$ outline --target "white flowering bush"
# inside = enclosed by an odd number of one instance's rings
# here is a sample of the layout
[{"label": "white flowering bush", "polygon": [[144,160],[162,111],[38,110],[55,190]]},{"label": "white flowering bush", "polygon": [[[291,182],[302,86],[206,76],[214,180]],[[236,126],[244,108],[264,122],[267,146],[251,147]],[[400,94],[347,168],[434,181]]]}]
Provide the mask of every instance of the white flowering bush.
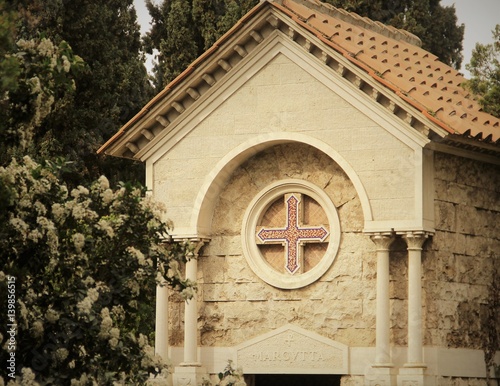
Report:
[{"label": "white flowering bush", "polygon": [[228,359],[228,363],[223,372],[220,372],[217,376],[218,379],[215,385],[208,379],[203,380],[202,386],[246,386],[246,383],[244,379],[244,374],[241,368],[235,369],[233,366],[233,361]]},{"label": "white flowering bush", "polygon": [[[144,188],[123,184],[116,190],[110,189],[107,178],[101,177],[88,188],[81,186],[70,190],[57,176],[61,166],[51,163],[39,164],[27,157],[0,168],[0,303],[6,311],[7,277],[15,277],[17,337],[15,350],[17,383],[5,376],[3,383],[23,384],[25,378],[34,374],[32,384],[88,385],[143,384],[150,374],[165,371],[167,365],[163,359],[156,356],[150,344],[153,329],[155,292],[156,284],[169,285],[189,297],[195,285],[182,279],[179,267],[184,263],[191,250],[188,244],[164,243],[170,225],[161,220],[162,208],[146,197]],[[5,364],[9,354],[6,342],[8,337],[0,334],[0,361]]]}]

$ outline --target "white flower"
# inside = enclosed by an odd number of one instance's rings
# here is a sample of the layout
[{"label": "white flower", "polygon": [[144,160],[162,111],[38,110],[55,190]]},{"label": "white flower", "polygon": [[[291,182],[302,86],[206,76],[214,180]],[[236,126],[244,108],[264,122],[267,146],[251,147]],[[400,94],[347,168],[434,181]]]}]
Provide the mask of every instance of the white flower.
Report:
[{"label": "white flower", "polygon": [[27,50],[33,49],[35,46],[35,42],[32,40],[19,39],[16,44],[20,49]]},{"label": "white flower", "polygon": [[86,287],[90,287],[90,286],[94,285],[95,281],[91,276],[87,276],[82,282]]},{"label": "white flower", "polygon": [[181,297],[185,300],[192,299],[195,294],[195,289],[192,287],[187,287],[181,291]]},{"label": "white flower", "polygon": [[96,223],[96,227],[106,232],[106,233],[109,238],[113,238],[115,235],[114,230],[111,226],[109,222],[106,220],[101,218],[97,224]]},{"label": "white flower", "polygon": [[28,235],[28,239],[36,243],[38,243],[38,242],[43,236],[38,229],[33,229]]},{"label": "white flower", "polygon": [[87,354],[86,350],[84,346],[79,346],[79,356],[82,357],[82,358],[87,356]]},{"label": "white flower", "polygon": [[63,199],[66,199],[68,196],[68,190],[66,186],[64,185],[62,185],[59,187],[60,193]]},{"label": "white flower", "polygon": [[114,338],[110,338],[112,339],[108,339],[110,340],[108,341],[111,347],[111,348],[115,348],[118,344],[118,339]]},{"label": "white flower", "polygon": [[68,357],[69,353],[67,349],[65,348],[60,348],[56,350],[54,355],[57,362],[62,362]]},{"label": "white flower", "polygon": [[20,218],[15,217],[10,219],[10,223],[22,236],[23,234],[23,240],[25,239],[28,232],[29,226],[21,218]]},{"label": "white flower", "polygon": [[54,323],[59,320],[60,316],[58,312],[51,308],[49,308],[46,313],[45,316],[46,320],[50,323]]},{"label": "white flower", "polygon": [[64,221],[65,217],[65,211],[64,207],[60,204],[58,203],[56,203],[52,205],[52,213],[54,218],[57,222],[61,223]]},{"label": "white flower", "polygon": [[[43,92],[41,85],[40,79],[36,76],[31,78],[27,82],[31,88],[31,93],[34,94],[39,94]],[[26,166],[30,167],[28,166],[31,166],[27,164]]]},{"label": "white flower", "polygon": [[[23,368],[21,371],[22,381],[21,379],[21,384],[24,386],[40,386],[40,384],[39,383],[35,381],[35,375],[31,369],[29,368]],[[10,386],[10,381],[9,384]]]},{"label": "white flower", "polygon": [[109,332],[109,333],[111,337],[112,338],[116,338],[117,340],[120,336],[120,330],[117,328],[111,328]]},{"label": "white flower", "polygon": [[94,303],[98,300],[99,296],[99,291],[95,288],[90,288],[87,292],[87,296],[81,301],[77,304],[77,308],[80,312],[80,313],[88,315],[90,312]]},{"label": "white flower", "polygon": [[109,189],[110,185],[109,186],[109,181],[106,176],[102,175],[103,176],[100,176],[98,180],[100,189],[104,191],[108,189]]},{"label": "white flower", "polygon": [[77,251],[78,252],[82,252],[82,248],[84,247],[85,242],[85,238],[83,234],[79,233],[75,233],[72,237],[72,240]]},{"label": "white flower", "polygon": [[89,381],[89,378],[86,373],[83,373],[80,377],[79,379],[72,379],[70,385],[71,386],[84,386],[88,385]]},{"label": "white flower", "polygon": [[34,322],[31,328],[32,332],[33,330],[33,335],[37,338],[42,336],[44,332],[44,330],[43,323],[39,320],[38,320]]},{"label": "white flower", "polygon": [[115,320],[124,320],[125,318],[125,312],[123,306],[119,305],[117,306],[113,306],[111,310],[115,318]]},{"label": "white flower", "polygon": [[71,191],[71,196],[75,198],[79,198],[82,194],[86,196],[90,195],[89,194],[89,190],[81,185]]},{"label": "white flower", "polygon": [[63,70],[66,72],[69,72],[71,65],[68,59],[65,55],[62,55],[63,66]]},{"label": "white flower", "polygon": [[134,255],[140,265],[142,266],[146,265],[146,260],[144,255],[140,250],[135,248],[136,247],[128,247],[127,250],[130,254]]},{"label": "white flower", "polygon": [[[101,314],[102,320],[101,320],[99,337],[102,339],[106,339],[109,338],[112,327],[113,322],[110,316],[109,309],[106,307],[101,310]],[[119,329],[118,331],[118,337],[119,335]]]},{"label": "white flower", "polygon": [[106,189],[101,195],[102,199],[104,204],[107,205],[114,199],[114,195],[111,189]]},{"label": "white flower", "polygon": [[84,298],[84,299],[77,304],[77,309],[78,309],[80,313],[88,315],[90,312],[92,308],[93,302],[87,297]]},{"label": "white flower", "polygon": [[54,46],[51,40],[44,38],[43,38],[39,44],[38,49],[41,55],[45,56],[50,57],[54,54]]},{"label": "white flower", "polygon": [[131,293],[134,297],[138,295],[140,292],[140,286],[137,281],[133,280],[129,280],[127,283],[128,288],[130,289]]},{"label": "white flower", "polygon": [[47,210],[46,208],[41,202],[37,200],[33,205],[35,209],[38,213],[40,215],[44,216],[46,214]]},{"label": "white flower", "polygon": [[148,344],[148,340],[146,336],[142,334],[139,334],[138,343],[140,348],[141,348]]},{"label": "white flower", "polygon": [[72,213],[73,217],[78,220],[83,219],[86,217],[87,211],[85,208],[80,205],[75,205],[73,208]]},{"label": "white flower", "polygon": [[97,289],[95,288],[89,288],[87,292],[87,296],[94,302],[99,298],[99,293]]}]

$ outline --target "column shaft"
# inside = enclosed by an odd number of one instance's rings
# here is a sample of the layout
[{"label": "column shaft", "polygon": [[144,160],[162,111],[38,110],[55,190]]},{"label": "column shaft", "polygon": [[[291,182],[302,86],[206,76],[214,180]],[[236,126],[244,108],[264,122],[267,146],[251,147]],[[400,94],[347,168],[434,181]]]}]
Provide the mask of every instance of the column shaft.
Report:
[{"label": "column shaft", "polygon": [[428,236],[426,233],[409,233],[403,236],[407,243],[408,247],[408,349],[407,362],[406,366],[411,367],[426,367],[423,363],[423,345],[422,322],[422,286],[421,279],[422,271],[421,264],[422,246]]},{"label": "column shaft", "polygon": [[160,355],[166,361],[168,357],[168,338],[169,340],[168,331],[168,288],[166,285],[164,286],[157,285],[156,292],[156,307],[155,330],[155,353]]},{"label": "column shaft", "polygon": [[421,250],[409,250],[408,273],[408,363],[422,363],[422,311],[421,288]]},{"label": "column shaft", "polygon": [[[184,365],[191,364],[199,364],[197,352],[197,331],[198,333],[197,324],[198,315],[197,302],[197,297],[196,293],[193,297],[185,302],[185,320],[184,343]],[[186,264],[186,278],[194,282],[197,277],[197,262],[196,258],[191,258]]]}]

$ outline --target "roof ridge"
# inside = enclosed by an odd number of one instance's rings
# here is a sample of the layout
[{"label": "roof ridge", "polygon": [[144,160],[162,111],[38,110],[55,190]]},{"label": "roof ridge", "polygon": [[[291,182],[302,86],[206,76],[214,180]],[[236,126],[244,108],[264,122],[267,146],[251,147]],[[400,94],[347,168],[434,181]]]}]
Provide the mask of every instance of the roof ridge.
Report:
[{"label": "roof ridge", "polygon": [[[419,37],[405,30],[396,28],[390,25],[386,25],[379,21],[375,21],[367,17],[363,17],[353,12],[349,12],[341,8],[338,8],[330,4],[322,2],[318,0],[292,0],[295,2],[325,14],[329,16],[337,18],[349,23],[372,31],[393,39],[403,41],[416,46],[421,47],[422,43]],[[283,5],[288,0],[269,0]]]}]

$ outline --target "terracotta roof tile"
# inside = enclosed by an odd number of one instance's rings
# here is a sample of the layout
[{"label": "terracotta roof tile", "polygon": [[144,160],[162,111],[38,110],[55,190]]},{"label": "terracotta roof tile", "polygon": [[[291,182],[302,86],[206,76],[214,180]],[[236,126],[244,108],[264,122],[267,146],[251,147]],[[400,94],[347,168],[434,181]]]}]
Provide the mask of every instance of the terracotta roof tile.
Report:
[{"label": "terracotta roof tile", "polygon": [[436,118],[434,121],[450,132],[493,142],[500,142],[500,120],[483,112],[479,104],[460,85],[466,80],[458,71],[439,61],[437,57],[417,45],[418,41],[412,34],[359,16],[320,2],[316,0],[276,0],[290,16],[295,16],[310,28],[307,28],[343,54],[348,53],[349,60],[363,69],[369,69],[368,71],[375,79],[391,89],[428,116]]}]

